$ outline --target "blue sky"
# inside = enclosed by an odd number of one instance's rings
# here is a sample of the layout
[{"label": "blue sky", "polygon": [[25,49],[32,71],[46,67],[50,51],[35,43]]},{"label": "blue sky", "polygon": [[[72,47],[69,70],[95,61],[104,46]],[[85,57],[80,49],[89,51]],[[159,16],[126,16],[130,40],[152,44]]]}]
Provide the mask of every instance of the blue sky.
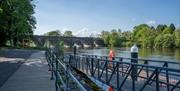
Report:
[{"label": "blue sky", "polygon": [[106,30],[110,31],[112,29],[117,29],[119,28],[124,31],[131,30],[132,30],[134,26],[139,24],[146,23],[155,26],[159,24],[169,24],[174,22],[175,26],[180,26],[180,0],[36,0],[35,5],[36,3],[35,15],[37,22],[37,29],[33,32],[36,34],[43,34],[49,31],[55,30],[58,29],[62,31],[62,32],[66,30],[72,30],[74,34],[78,32],[89,31],[89,33],[97,33],[103,31],[101,30]]}]

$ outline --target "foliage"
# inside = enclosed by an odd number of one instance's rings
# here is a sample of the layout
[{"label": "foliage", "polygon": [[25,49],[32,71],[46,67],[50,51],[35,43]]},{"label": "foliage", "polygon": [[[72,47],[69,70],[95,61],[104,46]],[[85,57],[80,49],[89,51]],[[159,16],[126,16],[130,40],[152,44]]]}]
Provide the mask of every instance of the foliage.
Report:
[{"label": "foliage", "polygon": [[174,39],[175,43],[175,46],[179,48],[180,48],[180,28],[178,29],[174,32],[175,40]]},{"label": "foliage", "polygon": [[22,43],[22,39],[27,38],[31,38],[29,37],[33,34],[33,30],[37,27],[35,27],[36,21],[34,15],[33,17],[35,5],[31,2],[33,2],[33,0],[1,0],[0,3],[1,10],[0,17],[0,29],[1,37],[0,35],[1,40],[0,41],[0,45],[6,45],[4,44],[8,41],[10,41],[11,45],[16,46],[17,46],[18,43]]},{"label": "foliage", "polygon": [[149,26],[146,24],[141,24],[134,27],[132,32],[130,31],[126,31],[122,32],[119,28],[118,32],[116,29],[113,29],[111,32],[107,31],[102,31],[101,33],[101,37],[104,41],[107,46],[112,47],[130,46],[132,46],[135,42],[138,46],[142,47],[147,48],[155,48],[153,47],[162,48],[173,48],[175,47],[180,48],[180,28],[176,29],[174,25],[175,24],[170,24],[170,26],[164,25],[162,24],[158,25],[155,29],[153,26]]},{"label": "foliage", "polygon": [[[102,31],[101,34],[102,39],[103,39],[105,44],[109,47],[122,46],[123,41],[127,40],[126,39],[126,37],[124,35],[129,33],[124,33],[122,34],[119,28],[118,32],[116,29],[114,29],[110,32],[106,31]],[[127,38],[129,38],[128,36]]]},{"label": "foliage", "polygon": [[44,34],[44,35],[53,36],[61,36],[62,35],[60,31],[61,30],[53,30],[55,31],[51,31]]},{"label": "foliage", "polygon": [[73,36],[72,31],[68,30],[64,32],[64,36],[71,37]]},{"label": "foliage", "polygon": [[158,48],[162,47],[163,43],[163,36],[162,35],[158,35],[155,39],[155,43],[154,47]]},{"label": "foliage", "polygon": [[159,33],[163,32],[163,30],[168,26],[166,25],[159,24],[156,29],[156,31],[161,32]]},{"label": "foliage", "polygon": [[59,48],[58,47],[59,53],[59,55],[64,55],[64,42],[62,41],[60,41],[58,46]]},{"label": "foliage", "polygon": [[174,47],[174,38],[172,34],[164,34],[163,37],[163,43],[162,47],[166,48],[170,48]]},{"label": "foliage", "polygon": [[106,31],[102,31],[101,34],[101,38],[105,41],[103,42],[107,45],[109,45],[110,36],[110,32]]}]

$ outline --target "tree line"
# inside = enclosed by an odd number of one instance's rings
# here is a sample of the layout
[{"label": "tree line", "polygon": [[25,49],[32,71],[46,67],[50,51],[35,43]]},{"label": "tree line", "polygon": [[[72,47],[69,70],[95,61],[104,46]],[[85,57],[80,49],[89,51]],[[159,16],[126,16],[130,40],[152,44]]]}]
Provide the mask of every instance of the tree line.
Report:
[{"label": "tree line", "polygon": [[44,35],[51,36],[60,36],[73,37],[74,36],[72,32],[73,31],[67,30],[63,33],[62,34],[60,30],[53,30],[55,31],[51,31],[44,34]]},{"label": "tree line", "polygon": [[175,24],[171,24],[168,26],[164,24],[159,24],[156,28],[152,26],[150,26],[146,24],[142,24],[135,26],[132,31],[125,31],[123,32],[119,29],[112,29],[111,32],[107,31],[102,31],[100,35],[100,36],[104,41],[105,44],[109,47],[123,47],[127,46],[129,47],[133,45],[133,44],[137,44],[139,47],[150,48],[180,48],[180,28],[175,29],[177,28],[173,25]]},{"label": "tree line", "polygon": [[35,17],[32,15],[36,12],[34,12],[35,5],[33,4],[33,0],[0,0],[0,46],[8,45],[7,44],[7,43],[12,46],[22,46],[23,39],[26,38],[30,38],[33,33],[33,32],[36,27],[35,28],[36,21]]}]

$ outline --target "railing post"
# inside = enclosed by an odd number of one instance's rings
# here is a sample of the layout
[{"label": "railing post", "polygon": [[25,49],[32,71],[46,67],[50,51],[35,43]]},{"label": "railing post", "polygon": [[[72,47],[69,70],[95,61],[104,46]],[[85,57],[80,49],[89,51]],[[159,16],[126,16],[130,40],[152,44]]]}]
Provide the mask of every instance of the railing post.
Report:
[{"label": "railing post", "polygon": [[[131,48],[131,59],[132,57],[131,62],[132,63],[138,63],[138,47],[135,45],[134,44]],[[137,66],[134,66],[132,70],[131,76],[133,76],[136,81],[137,79]]]},{"label": "railing post", "polygon": [[120,91],[120,85],[119,80],[120,82],[119,77],[119,63],[117,62],[116,66],[117,64],[117,90]]},{"label": "railing post", "polygon": [[54,58],[53,57],[54,55],[52,49],[51,51],[51,59],[50,57],[51,61],[51,68],[52,66],[51,71],[51,80],[54,80],[54,74],[53,76],[54,72],[54,62],[53,64]]},{"label": "railing post", "polygon": [[99,63],[100,63],[100,59],[96,60],[99,62],[97,64],[98,68],[98,80],[99,78],[100,73],[99,72],[100,72],[99,68],[100,69],[99,65],[100,67]]},{"label": "railing post", "polygon": [[156,70],[155,74],[156,80],[156,91],[159,91],[159,73],[157,67]]},{"label": "railing post", "polygon": [[67,60],[65,60],[65,62],[66,70],[65,68],[66,74],[65,72],[66,76],[66,84],[65,91],[69,91],[69,70],[70,64],[69,64],[71,59]]},{"label": "railing post", "polygon": [[56,65],[55,76],[56,78],[55,85],[56,89],[55,87],[56,91],[58,91],[58,79],[59,81],[58,72],[58,59],[56,55],[55,60],[55,67]]},{"label": "railing post", "polygon": [[[167,91],[170,91],[169,82],[169,74],[167,68],[166,70],[166,79],[167,85],[166,83],[167,87]],[[168,68],[168,63],[166,61],[164,66]]]},{"label": "railing post", "polygon": [[85,58],[86,68],[85,66],[86,70],[86,74],[88,74],[88,58],[87,57]]},{"label": "railing post", "polygon": [[133,74],[135,70],[133,70],[135,66],[132,64],[132,72],[131,76],[132,82],[132,91],[135,91],[135,80],[138,78],[134,78],[137,76],[134,74]]},{"label": "railing post", "polygon": [[[149,71],[147,66],[146,68],[146,74],[147,80],[149,77]],[[146,59],[144,63],[144,64],[148,65],[148,61]]]},{"label": "railing post", "polygon": [[74,55],[78,54],[77,53],[77,47],[78,46],[74,45]]},{"label": "railing post", "polygon": [[56,71],[60,70],[59,69],[58,64],[58,57],[56,55],[55,60],[56,64],[55,62],[56,66],[55,64],[56,67]]},{"label": "railing post", "polygon": [[106,76],[106,82],[108,85],[108,60],[106,60],[106,66],[105,64],[106,70],[105,68]]},{"label": "railing post", "polygon": [[94,58],[92,56],[91,61],[91,75],[94,76],[93,71],[94,66],[93,61],[94,63]]},{"label": "railing post", "polygon": [[121,63],[120,67],[121,65],[121,73],[122,77],[124,77],[124,73],[123,62],[122,63],[123,59],[121,58],[118,60],[121,61],[120,65]]},{"label": "railing post", "polygon": [[82,62],[83,70],[84,74],[85,72],[85,64],[86,66],[85,58],[83,58]]}]

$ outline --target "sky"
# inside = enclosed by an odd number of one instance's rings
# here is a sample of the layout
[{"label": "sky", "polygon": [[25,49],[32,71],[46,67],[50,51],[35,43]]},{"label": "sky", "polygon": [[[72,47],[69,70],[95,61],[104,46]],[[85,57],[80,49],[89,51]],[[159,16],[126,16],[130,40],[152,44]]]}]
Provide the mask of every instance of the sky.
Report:
[{"label": "sky", "polygon": [[151,26],[156,26],[159,24],[165,24],[169,25],[172,23],[174,23],[176,27],[180,27],[180,0],[35,0],[35,5],[36,5],[34,17],[35,15],[37,22],[36,27],[37,27],[34,32],[36,34],[40,35],[50,31],[57,30],[57,29],[63,32],[66,30],[71,30],[75,35],[80,36],[80,34],[85,35],[92,33],[96,34],[101,32],[103,30],[110,31],[113,29],[120,29],[124,31],[132,30],[134,26],[145,23]]}]

